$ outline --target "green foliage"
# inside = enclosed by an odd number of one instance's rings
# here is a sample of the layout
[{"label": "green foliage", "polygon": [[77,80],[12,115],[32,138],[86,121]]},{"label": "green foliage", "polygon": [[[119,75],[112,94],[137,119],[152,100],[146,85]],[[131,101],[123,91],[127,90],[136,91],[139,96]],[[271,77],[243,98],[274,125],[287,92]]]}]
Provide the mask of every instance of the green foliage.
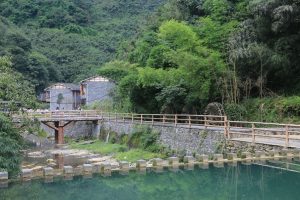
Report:
[{"label": "green foliage", "polygon": [[118,160],[125,160],[130,162],[134,162],[141,159],[149,160],[154,158],[163,157],[164,157],[164,155],[157,153],[152,152],[148,150],[144,150],[139,148],[133,148],[129,149],[126,144],[118,144],[106,143],[99,141],[95,141],[90,144],[85,144],[80,142],[78,143],[71,143],[70,146],[71,148],[88,150],[97,153],[104,155],[111,155]]},{"label": "green foliage", "polygon": [[9,57],[0,57],[0,100],[9,101],[9,107],[10,111],[17,110],[21,107],[29,107],[33,108],[36,107],[36,103],[35,99],[34,92],[31,85],[18,73],[13,70],[12,68],[12,64]]},{"label": "green foliage", "polygon": [[[98,0],[94,1],[72,0],[37,1],[29,0],[17,0],[19,1],[8,0],[0,3],[0,25],[1,29],[0,48],[0,55],[11,55],[13,58],[13,67],[26,76],[36,87],[36,91],[40,92],[45,86],[52,82],[59,81],[71,82],[81,80],[94,74],[94,69],[98,66],[113,59],[114,58],[118,48],[123,41],[135,37],[140,32],[141,28],[147,21],[147,15],[161,4],[162,0],[141,1],[137,0],[125,2],[120,0]],[[9,22],[12,22],[18,26],[17,28]]]},{"label": "green foliage", "polygon": [[159,28],[158,37],[167,43],[170,48],[175,49],[180,49],[189,51],[193,51],[197,45],[198,41],[198,39],[197,34],[193,31],[192,27],[189,26],[183,22],[178,22],[174,20],[170,20],[163,23]]},{"label": "green foliage", "polygon": [[[283,95],[290,94],[297,94],[298,89],[299,57],[295,55],[299,54],[299,24],[299,5],[295,4],[295,0],[287,1],[281,1],[277,0],[267,1],[253,1],[249,1],[248,9],[255,14],[248,16],[248,19],[240,23],[239,29],[230,37],[229,44],[229,58],[234,58],[233,61],[238,68],[238,72],[241,79],[241,88],[247,82],[250,87],[250,94],[253,96],[269,96],[272,91]],[[242,90],[243,94],[248,92]]]},{"label": "green foliage", "polygon": [[[186,23],[180,22],[174,20],[170,20],[162,23],[162,24],[155,33],[151,32],[144,35],[136,44],[136,48],[131,55],[131,59],[138,62],[139,66],[134,66],[135,70],[128,71],[127,75],[121,78],[118,82],[117,97],[120,104],[130,102],[129,109],[139,112],[167,112],[180,113],[184,111],[189,112],[193,110],[199,110],[199,107],[204,107],[210,99],[215,99],[219,92],[215,86],[218,80],[225,70],[225,65],[219,52],[207,48],[203,46],[197,34],[192,27]],[[108,69],[109,73],[115,73],[116,69],[123,70],[122,67],[115,66],[114,70]],[[138,55],[137,50],[142,50]],[[149,48],[144,49],[145,45]]]},{"label": "green foliage", "polygon": [[151,152],[142,150],[140,149],[131,149],[131,150],[119,153],[115,156],[117,160],[120,160],[132,162],[137,162],[135,161],[143,159],[145,160],[149,160],[155,158],[163,158],[165,157],[161,154]]},{"label": "green foliage", "polygon": [[170,113],[177,113],[181,112],[181,110],[177,110],[183,107],[185,103],[185,99],[187,95],[186,90],[185,88],[179,85],[175,85],[173,86],[169,86],[165,88],[163,88],[161,92],[156,96],[156,99],[161,106],[161,112]]},{"label": "green foliage", "polygon": [[298,94],[299,72],[298,68],[299,34],[299,7],[295,0],[287,1],[274,0],[270,1],[220,0],[205,0],[201,1],[187,0],[170,0],[157,12],[149,26],[134,44],[126,49],[126,55],[131,51],[130,56],[125,56],[130,62],[138,64],[138,73],[130,74],[121,79],[117,89],[122,92],[117,101],[130,104],[129,109],[139,112],[174,112],[178,113],[185,112],[203,112],[203,108],[211,101],[227,102],[227,110],[233,119],[242,119],[247,109],[240,105],[236,105],[239,101],[253,97],[260,97],[271,96],[275,93],[284,94]]},{"label": "green foliage", "polygon": [[227,0],[206,0],[203,5],[203,10],[214,19],[221,22],[230,19],[230,14],[231,6],[229,1]]},{"label": "green foliage", "polygon": [[175,51],[164,45],[159,45],[152,48],[151,51],[147,60],[147,66],[155,68],[162,68],[164,69],[177,67],[177,65],[173,60],[175,52]]},{"label": "green foliage", "polygon": [[56,102],[59,106],[59,110],[60,108],[60,104],[63,102],[64,98],[63,94],[61,93],[59,93],[57,97],[57,102]]},{"label": "green foliage", "polygon": [[[280,97],[272,98],[252,99],[241,101],[241,105],[237,106],[238,105],[231,105],[238,110],[239,117],[242,117],[243,120],[256,121],[276,122],[291,123],[298,123],[300,119],[299,120],[300,106],[300,100],[299,96],[292,96],[288,97]],[[230,109],[226,108],[226,113],[228,109],[230,114]],[[237,118],[240,119],[242,118]]]},{"label": "green foliage", "polygon": [[114,153],[123,152],[125,148],[126,149],[128,148],[124,145],[117,144],[105,143],[100,141],[96,141],[90,144],[83,144],[79,142],[80,143],[71,143],[70,146],[72,148],[89,150],[93,152],[98,153],[105,155],[113,154]]},{"label": "green foliage", "polygon": [[57,73],[51,61],[47,57],[42,54],[38,52],[33,50],[32,44],[29,38],[24,34],[24,30],[16,27],[11,23],[4,18],[0,16],[1,37],[0,40],[0,56],[7,56],[11,57],[12,68],[17,71],[21,73],[29,82],[35,86],[36,91],[39,91],[49,84],[49,79],[56,80]]},{"label": "green foliage", "polygon": [[16,176],[18,173],[20,169],[21,159],[21,153],[20,151],[23,144],[23,142],[22,138],[15,128],[13,126],[12,122],[6,117],[0,113],[0,171],[4,170],[8,172],[10,177]]},{"label": "green foliage", "polygon": [[111,79],[118,82],[119,81],[124,77],[128,75],[131,71],[135,71],[136,65],[132,64],[128,63],[130,62],[126,62],[115,60],[117,61],[114,61],[107,63],[97,71],[98,74]]},{"label": "green foliage", "polygon": [[[0,3],[0,35],[0,55],[12,56],[12,67],[32,83],[37,91],[41,91],[48,84],[55,81],[78,81],[88,76],[96,74],[108,77],[117,83],[111,108],[118,111],[151,113],[158,112],[183,113],[201,113],[209,102],[225,102],[232,118],[240,119],[245,111],[242,106],[233,105],[250,98],[274,96],[274,93],[284,96],[289,95],[298,95],[300,86],[299,76],[299,43],[299,0],[269,0],[168,0],[134,1],[126,2],[119,0],[106,1],[61,0],[40,2],[29,0],[8,0]],[[296,113],[294,106],[289,115]],[[154,10],[158,11],[149,16]]]},{"label": "green foliage", "polygon": [[150,127],[140,126],[138,126],[130,135],[128,141],[128,146],[131,148],[138,148],[152,152],[159,152],[163,149],[156,143],[158,142],[159,134],[156,132],[150,129]]},{"label": "green foliage", "polygon": [[200,25],[196,27],[196,29],[201,39],[201,41],[203,45],[216,50],[221,51],[225,51],[228,40],[228,38],[233,31],[234,31],[236,26],[238,25],[238,21],[233,20],[226,23],[222,24],[218,21],[214,20],[210,17],[201,17],[197,23]]},{"label": "green foliage", "polygon": [[243,121],[243,120],[245,117],[247,112],[246,108],[242,105],[238,104],[226,104],[224,108],[225,110],[226,116],[227,116],[229,120],[236,121]]}]

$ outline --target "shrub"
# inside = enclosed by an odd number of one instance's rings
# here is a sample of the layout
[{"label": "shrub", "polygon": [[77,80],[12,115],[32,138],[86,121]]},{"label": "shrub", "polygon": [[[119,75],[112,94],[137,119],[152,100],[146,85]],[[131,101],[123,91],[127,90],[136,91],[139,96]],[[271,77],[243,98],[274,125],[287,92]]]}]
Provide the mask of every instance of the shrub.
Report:
[{"label": "shrub", "polygon": [[23,139],[13,126],[12,122],[6,117],[4,115],[0,114],[0,171],[4,170],[8,172],[10,177],[17,175],[20,169],[21,159],[21,153],[20,151],[22,147],[23,143]]},{"label": "shrub", "polygon": [[225,112],[228,118],[228,119],[238,121],[244,120],[243,119],[247,112],[246,108],[242,105],[236,104],[226,104],[225,107]]},{"label": "shrub", "polygon": [[159,137],[159,133],[154,131],[149,128],[151,127],[139,126],[137,127],[136,127],[132,134],[130,136],[128,140],[128,146],[131,148],[139,148],[153,152],[158,152],[160,151],[162,147],[159,145],[157,143]]}]

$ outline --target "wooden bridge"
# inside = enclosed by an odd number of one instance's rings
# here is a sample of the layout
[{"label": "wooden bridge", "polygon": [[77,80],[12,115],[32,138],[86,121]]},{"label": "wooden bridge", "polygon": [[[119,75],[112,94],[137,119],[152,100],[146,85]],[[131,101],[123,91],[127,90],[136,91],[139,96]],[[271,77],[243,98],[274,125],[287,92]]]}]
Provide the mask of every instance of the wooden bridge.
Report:
[{"label": "wooden bridge", "polygon": [[[34,112],[29,112],[21,117],[27,117],[32,119],[36,119],[55,130],[55,139],[57,144],[64,144],[64,127],[68,125],[70,122],[77,121],[91,121],[98,123],[101,121],[107,121],[128,123],[143,124],[162,126],[172,126],[186,128],[192,128],[196,129],[220,131],[224,132],[224,136],[227,140],[245,142],[255,144],[262,144],[286,147],[287,148],[300,148],[300,125],[292,124],[268,123],[258,122],[232,121],[228,120],[226,116],[202,115],[172,114],[145,114],[123,113],[111,113],[92,110],[88,110],[84,111],[56,111]],[[20,119],[20,115],[14,117]]]}]

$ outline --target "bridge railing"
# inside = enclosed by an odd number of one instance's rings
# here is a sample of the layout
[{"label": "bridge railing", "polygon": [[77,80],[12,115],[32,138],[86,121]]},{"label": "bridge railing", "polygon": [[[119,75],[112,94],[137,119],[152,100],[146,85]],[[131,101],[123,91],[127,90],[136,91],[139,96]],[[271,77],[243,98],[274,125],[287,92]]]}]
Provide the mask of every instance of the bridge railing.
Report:
[{"label": "bridge railing", "polygon": [[200,126],[211,127],[220,126],[224,127],[224,121],[225,117],[224,116],[202,115],[196,115],[174,114],[146,114],[124,113],[107,113],[103,112],[101,113],[97,113],[105,119],[109,121],[130,121],[135,123],[146,124],[171,124],[176,126],[177,125],[184,125],[189,127],[196,126]]},{"label": "bridge railing", "polygon": [[236,121],[228,121],[227,139],[231,139],[246,138],[250,139],[253,144],[257,143],[258,141],[262,142],[263,141],[270,142],[273,138],[273,143],[281,144],[280,146],[290,147],[294,141],[300,141],[300,125],[292,124],[271,123],[259,122]]},{"label": "bridge railing", "polygon": [[85,110],[79,111],[73,110],[75,111],[50,111],[28,112],[27,115],[30,118],[38,118],[42,120],[60,120],[69,119],[67,120],[75,119],[73,120],[80,119],[104,119],[110,121],[131,121],[135,123],[146,124],[161,124],[184,125],[188,127],[198,126],[213,127],[225,127],[226,125],[225,121],[227,120],[226,116],[204,115],[199,115],[177,114],[147,114],[125,113],[118,113],[104,112],[96,110]]}]

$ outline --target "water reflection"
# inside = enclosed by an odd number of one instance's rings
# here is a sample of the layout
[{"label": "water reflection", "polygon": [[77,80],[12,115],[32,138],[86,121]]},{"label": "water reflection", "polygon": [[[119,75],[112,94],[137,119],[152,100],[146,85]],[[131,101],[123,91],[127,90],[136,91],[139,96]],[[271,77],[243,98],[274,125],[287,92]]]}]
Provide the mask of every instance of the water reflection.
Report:
[{"label": "water reflection", "polygon": [[63,169],[65,164],[64,161],[64,156],[61,154],[55,154],[54,157],[54,159],[56,163],[56,167],[59,169]]},{"label": "water reflection", "polygon": [[[300,174],[295,172],[300,172],[300,162],[291,162],[284,160],[269,160],[265,164],[257,163],[253,163],[250,165],[237,164],[237,166],[230,166],[227,164],[220,168],[216,167],[218,165],[203,165],[195,166],[194,170],[177,169],[177,173],[169,172],[173,169],[170,168],[163,173],[149,172],[143,176],[138,173],[129,173],[127,176],[123,176],[118,173],[113,173],[112,177],[106,178],[100,176],[96,176],[88,179],[75,177],[73,181],[60,181],[49,184],[45,184],[41,181],[32,181],[29,185],[15,184],[10,185],[8,189],[0,189],[0,196],[4,199],[42,199],[46,200],[63,198],[67,200],[86,199],[94,199],[101,200],[107,199],[136,200],[140,199],[147,200],[174,200],[178,199],[195,200],[201,199],[212,200],[216,200],[220,199],[225,200],[268,200],[299,199]],[[73,176],[63,178],[67,180],[72,180]]]}]

